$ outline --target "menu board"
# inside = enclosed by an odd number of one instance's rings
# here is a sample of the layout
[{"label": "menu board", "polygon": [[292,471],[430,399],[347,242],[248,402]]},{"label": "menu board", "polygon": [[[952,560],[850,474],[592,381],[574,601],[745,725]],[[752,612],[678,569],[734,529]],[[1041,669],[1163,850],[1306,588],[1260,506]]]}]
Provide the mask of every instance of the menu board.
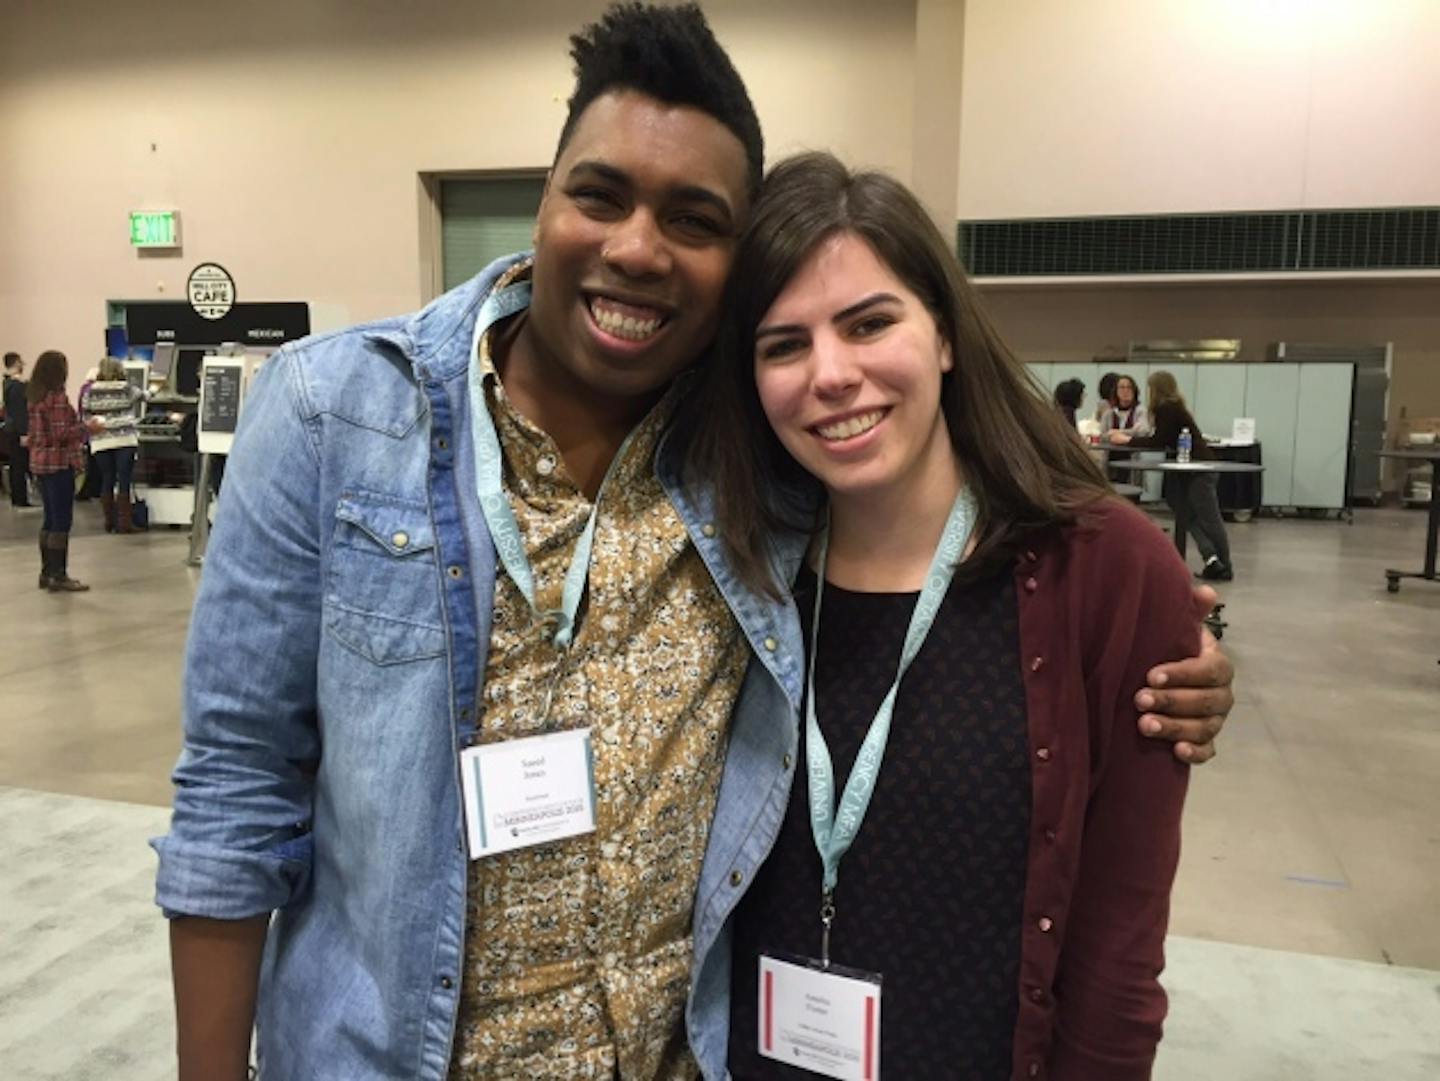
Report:
[{"label": "menu board", "polygon": [[202,378],[199,428],[201,432],[233,434],[237,426],[240,409],[244,370],[243,364],[216,363],[212,360],[204,366]]}]

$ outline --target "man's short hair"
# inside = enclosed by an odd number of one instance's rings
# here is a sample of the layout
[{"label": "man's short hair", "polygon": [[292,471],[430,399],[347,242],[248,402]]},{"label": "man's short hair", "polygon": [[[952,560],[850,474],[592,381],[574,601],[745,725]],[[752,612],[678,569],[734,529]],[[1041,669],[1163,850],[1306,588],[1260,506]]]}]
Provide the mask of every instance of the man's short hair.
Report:
[{"label": "man's short hair", "polygon": [[4,368],[8,370],[19,367],[22,361],[20,354],[13,352],[6,352],[4,355]]},{"label": "man's short hair", "polygon": [[587,25],[570,39],[576,80],[556,152],[557,161],[584,110],[599,96],[616,90],[633,90],[667,104],[693,107],[715,118],[737,137],[747,153],[749,192],[752,200],[758,192],[763,173],[763,140],[759,122],[742,79],[711,31],[699,6],[694,3],[665,7],[629,2],[612,5],[597,23]]}]

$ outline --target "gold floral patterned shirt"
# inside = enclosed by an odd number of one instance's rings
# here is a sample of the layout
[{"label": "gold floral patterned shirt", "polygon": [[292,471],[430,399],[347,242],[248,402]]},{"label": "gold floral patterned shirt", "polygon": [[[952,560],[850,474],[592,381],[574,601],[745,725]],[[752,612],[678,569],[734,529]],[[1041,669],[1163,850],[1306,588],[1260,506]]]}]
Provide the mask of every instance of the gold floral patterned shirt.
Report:
[{"label": "gold floral patterned shirt", "polygon": [[[514,583],[503,572],[497,577],[479,742],[491,742],[589,725],[593,735],[597,829],[589,834],[471,862],[458,1030],[450,1073],[452,1079],[694,1078],[698,1072],[686,1044],[683,1021],[692,949],[691,911],[723,761],[726,727],[748,660],[742,636],[656,477],[651,463],[673,400],[666,398],[642,421],[601,493],[586,605],[565,666]],[[557,609],[565,571],[593,506],[570,477],[553,441],[509,404],[490,356],[488,334],[476,359],[502,449],[505,487],[524,539],[542,611]],[[548,719],[539,715],[553,679],[555,690]]]}]

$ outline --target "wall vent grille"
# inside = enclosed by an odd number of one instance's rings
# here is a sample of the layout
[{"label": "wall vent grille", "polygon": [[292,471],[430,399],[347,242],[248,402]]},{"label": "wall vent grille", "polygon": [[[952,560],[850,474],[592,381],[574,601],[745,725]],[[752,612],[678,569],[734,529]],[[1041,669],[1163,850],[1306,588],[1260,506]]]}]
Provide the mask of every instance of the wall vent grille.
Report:
[{"label": "wall vent grille", "polygon": [[958,230],[959,254],[969,273],[979,276],[1063,276],[1416,270],[1440,269],[1440,207],[1391,209],[1303,211],[1003,220],[960,222]]}]

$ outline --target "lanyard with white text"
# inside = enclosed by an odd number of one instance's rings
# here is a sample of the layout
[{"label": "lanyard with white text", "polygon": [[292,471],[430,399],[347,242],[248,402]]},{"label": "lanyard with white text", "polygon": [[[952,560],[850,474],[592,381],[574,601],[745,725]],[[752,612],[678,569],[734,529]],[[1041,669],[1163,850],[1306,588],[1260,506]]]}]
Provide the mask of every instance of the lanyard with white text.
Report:
[{"label": "lanyard with white text", "polygon": [[829,536],[828,525],[821,539],[812,630],[806,711],[806,746],[812,834],[822,862],[822,963],[828,968],[830,928],[835,914],[833,896],[838,878],[838,867],[864,820],[882,762],[901,680],[922,647],[950,585],[956,566],[963,556],[977,517],[977,503],[967,488],[962,488],[952,507],[909,622],[895,679],[876,713],[858,753],[836,809],[834,765],[816,716],[815,684],[821,610]]},{"label": "lanyard with white text", "polygon": [[490,295],[479,313],[471,343],[470,405],[475,429],[474,447],[479,502],[503,567],[540,621],[554,624],[553,643],[562,650],[569,648],[575,633],[575,621],[586,589],[601,496],[618,462],[623,458],[635,432],[626,437],[608,468],[565,575],[560,609],[544,613],[538,608],[534,573],[526,554],[524,540],[503,485],[503,459],[498,435],[485,401],[477,353],[483,336],[493,324],[526,308],[530,301],[530,282],[521,282]]}]

